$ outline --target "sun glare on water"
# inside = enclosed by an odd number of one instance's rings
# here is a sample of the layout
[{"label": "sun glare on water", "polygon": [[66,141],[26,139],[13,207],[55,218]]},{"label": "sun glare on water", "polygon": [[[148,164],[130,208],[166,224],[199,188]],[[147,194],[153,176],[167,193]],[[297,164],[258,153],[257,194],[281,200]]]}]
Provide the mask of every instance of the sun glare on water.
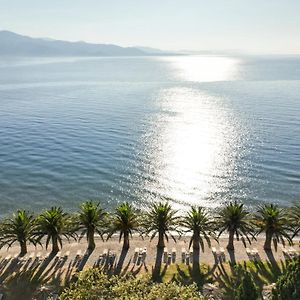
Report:
[{"label": "sun glare on water", "polygon": [[[156,100],[160,112],[155,120],[153,120],[154,130],[146,142],[148,155],[151,159],[151,172],[155,174],[156,181],[146,184],[146,189],[174,200],[178,203],[185,203],[209,206],[215,206],[219,204],[210,200],[213,194],[224,191],[227,187],[227,182],[223,180],[229,174],[233,172],[234,166],[234,154],[231,147],[235,139],[235,128],[227,113],[227,109],[222,98],[207,94],[199,88],[174,87],[161,90]],[[225,80],[234,74],[234,62],[225,58],[208,58],[177,57],[173,58],[167,58],[171,63],[172,68],[178,69],[178,76],[185,76],[186,80],[203,81]]]}]

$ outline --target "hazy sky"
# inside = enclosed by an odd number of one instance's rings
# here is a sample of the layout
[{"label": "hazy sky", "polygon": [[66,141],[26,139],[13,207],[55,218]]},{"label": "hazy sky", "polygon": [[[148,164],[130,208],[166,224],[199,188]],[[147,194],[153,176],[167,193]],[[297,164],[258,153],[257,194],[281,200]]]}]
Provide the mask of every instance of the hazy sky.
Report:
[{"label": "hazy sky", "polygon": [[239,50],[252,53],[295,53],[300,54],[300,0],[139,0],[53,0],[49,1],[37,0],[0,0],[0,28],[36,37],[48,37],[69,40],[82,40],[92,42],[119,44],[125,46],[140,45],[172,50],[188,49],[193,50]]}]

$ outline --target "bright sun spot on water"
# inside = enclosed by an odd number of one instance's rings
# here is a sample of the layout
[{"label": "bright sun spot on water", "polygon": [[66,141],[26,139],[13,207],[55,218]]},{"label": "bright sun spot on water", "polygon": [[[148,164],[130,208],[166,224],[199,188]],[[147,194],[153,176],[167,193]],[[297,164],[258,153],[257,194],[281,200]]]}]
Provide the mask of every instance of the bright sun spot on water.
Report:
[{"label": "bright sun spot on water", "polygon": [[[193,88],[172,87],[162,90],[157,98],[160,113],[157,118],[155,131],[150,142],[154,146],[150,147],[154,171],[158,180],[148,188],[156,193],[179,202],[209,206],[217,206],[217,202],[212,203],[210,199],[214,193],[225,191],[227,183],[221,180],[234,170],[234,162],[232,148],[237,131],[228,115],[223,98],[211,95]],[[171,68],[178,68],[178,76],[185,76],[186,81],[207,81],[228,80],[234,76],[236,61],[232,59],[217,57],[202,57],[198,59],[186,57],[165,58],[171,63]],[[228,136],[232,137],[228,143]]]},{"label": "bright sun spot on water", "polygon": [[181,78],[187,81],[205,82],[220,81],[224,81],[234,79],[236,73],[238,62],[236,58],[223,57],[213,56],[182,56],[184,57],[177,56],[172,57],[163,58],[163,59],[169,61],[172,67],[176,70],[175,74]]}]

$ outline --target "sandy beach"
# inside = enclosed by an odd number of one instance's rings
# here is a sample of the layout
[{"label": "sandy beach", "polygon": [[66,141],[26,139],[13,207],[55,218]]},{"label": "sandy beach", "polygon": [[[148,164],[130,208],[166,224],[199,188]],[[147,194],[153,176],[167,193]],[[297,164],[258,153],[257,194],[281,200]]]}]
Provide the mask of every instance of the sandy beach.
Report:
[{"label": "sandy beach", "polygon": [[[71,274],[76,271],[95,266],[107,266],[111,268],[120,267],[124,272],[128,271],[139,273],[147,272],[152,269],[155,263],[157,251],[157,239],[150,240],[149,238],[134,237],[130,241],[130,249],[122,255],[122,241],[120,244],[117,236],[113,236],[109,241],[103,242],[100,238],[96,238],[96,249],[88,255],[86,251],[87,245],[86,240],[83,239],[79,242],[70,242],[64,241],[62,250],[54,256],[49,256],[51,248],[47,249],[40,247],[29,246],[27,255],[21,258],[18,257],[19,251],[19,247],[15,246],[9,249],[2,248],[0,252],[1,259],[0,263],[2,275],[30,268],[37,268],[41,267],[45,270],[52,270],[52,275],[56,272],[62,273],[66,272]],[[277,251],[273,250],[270,254],[263,250],[264,239],[261,237],[245,248],[241,241],[235,241],[235,252],[228,252],[226,248],[228,239],[225,237],[219,239],[219,243],[214,240],[211,241],[211,248],[205,247],[204,252],[200,251],[200,262],[212,266],[221,262],[239,262],[251,260],[271,261],[275,261],[285,260],[290,253],[292,255],[299,252],[299,240],[292,247],[288,246],[284,247],[279,243]],[[192,264],[192,254],[188,260],[188,253],[189,237],[182,237],[175,242],[171,239],[166,245],[163,258],[163,264],[177,264],[181,263]],[[183,256],[184,249],[186,253]],[[141,252],[140,254],[135,251]]]}]

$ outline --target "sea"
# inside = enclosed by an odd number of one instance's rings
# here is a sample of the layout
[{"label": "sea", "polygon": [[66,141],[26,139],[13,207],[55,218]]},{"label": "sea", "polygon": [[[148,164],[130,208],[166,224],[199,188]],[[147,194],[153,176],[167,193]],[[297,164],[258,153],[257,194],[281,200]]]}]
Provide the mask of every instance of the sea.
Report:
[{"label": "sea", "polygon": [[61,206],[68,211],[76,211],[80,203],[88,199],[98,201],[105,208],[111,210],[120,202],[128,201],[138,208],[146,208],[152,201],[169,201],[180,213],[194,204],[214,209],[229,201],[241,201],[251,210],[264,203],[275,203],[281,206],[288,206],[300,198],[300,56],[260,56],[178,55],[173,56],[121,57],[29,57],[0,57],[0,216],[6,216],[19,209],[37,212],[52,206]]}]

